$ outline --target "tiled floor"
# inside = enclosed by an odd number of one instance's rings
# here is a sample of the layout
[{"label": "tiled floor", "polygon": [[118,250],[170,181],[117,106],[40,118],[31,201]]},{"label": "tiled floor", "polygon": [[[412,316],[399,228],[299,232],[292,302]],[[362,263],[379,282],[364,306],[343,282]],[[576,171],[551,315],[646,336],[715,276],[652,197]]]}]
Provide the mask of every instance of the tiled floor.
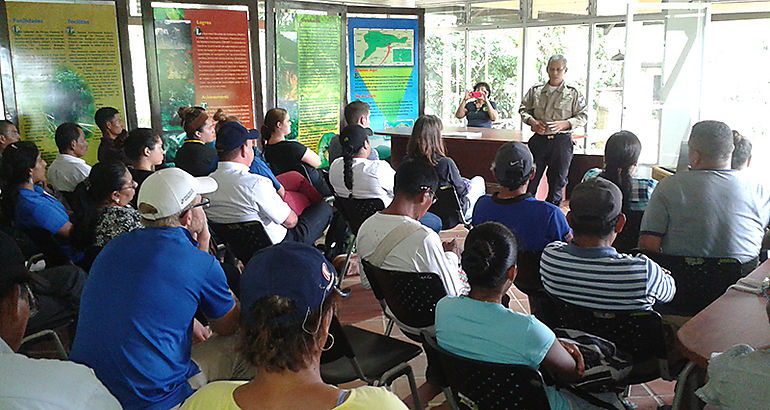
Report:
[{"label": "tiled floor", "polygon": [[[339,318],[343,323],[355,325],[374,332],[383,333],[386,325],[385,320],[379,305],[371,291],[362,288],[355,263],[349,273],[342,287],[350,287],[352,292],[349,298],[344,300],[339,310]],[[672,404],[674,391],[674,383],[659,379],[648,383],[632,386],[630,400],[638,405],[638,410],[645,410],[656,409],[660,406]],[[526,295],[513,287],[509,293],[511,297],[510,308],[518,312],[529,313],[529,305]],[[411,365],[414,371],[418,386],[425,381],[426,358],[424,353],[412,360]],[[393,391],[403,399],[410,394],[409,388],[406,378],[402,377],[393,384]],[[444,241],[456,237],[464,240],[464,228],[456,228],[449,231],[443,231],[440,235]],[[395,326],[391,336],[410,341]],[[431,402],[431,406],[436,406],[445,401],[441,395]],[[362,383],[354,383],[350,386],[360,385]]]}]

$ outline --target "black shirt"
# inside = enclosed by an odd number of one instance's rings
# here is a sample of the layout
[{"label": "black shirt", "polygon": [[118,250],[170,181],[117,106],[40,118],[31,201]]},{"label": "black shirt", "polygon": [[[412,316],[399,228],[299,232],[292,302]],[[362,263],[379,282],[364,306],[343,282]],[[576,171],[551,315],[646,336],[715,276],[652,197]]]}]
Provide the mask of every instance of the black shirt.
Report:
[{"label": "black shirt", "polygon": [[218,160],[216,151],[213,147],[209,146],[198,140],[187,140],[177,151],[175,159],[175,166],[187,172],[195,177],[207,176],[215,170]]},{"label": "black shirt", "polygon": [[[475,102],[468,102],[465,107],[467,111],[466,115],[468,127],[474,127],[491,128],[492,124],[486,104],[482,105],[478,110]],[[489,102],[493,109],[497,110],[497,105],[491,101]]]},{"label": "black shirt", "polygon": [[266,160],[270,165],[275,175],[278,175],[292,170],[299,171],[302,164],[302,158],[308,148],[298,142],[285,140],[274,144],[267,144],[264,148],[264,155]]}]

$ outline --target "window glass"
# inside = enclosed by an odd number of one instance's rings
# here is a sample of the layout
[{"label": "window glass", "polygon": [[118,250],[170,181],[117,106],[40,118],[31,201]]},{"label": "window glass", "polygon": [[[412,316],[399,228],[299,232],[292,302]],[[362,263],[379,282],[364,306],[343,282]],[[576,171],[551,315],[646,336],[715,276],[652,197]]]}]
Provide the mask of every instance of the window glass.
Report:
[{"label": "window glass", "polygon": [[471,87],[478,82],[488,82],[492,91],[491,100],[497,104],[499,117],[495,124],[495,128],[519,128],[520,120],[517,110],[520,102],[520,86],[519,63],[521,54],[522,36],[522,29],[502,29],[498,30],[479,30],[470,32],[470,39],[471,53],[469,65],[471,70],[470,79],[467,90],[471,92]]},{"label": "window glass", "polygon": [[481,24],[494,24],[515,22],[520,20],[520,5],[518,0],[509,0],[507,1],[495,1],[479,3],[472,3],[470,11],[470,23],[474,25]]},{"label": "window glass", "polygon": [[540,20],[567,19],[577,16],[583,16],[588,15],[588,0],[532,0],[532,18]]},{"label": "window glass", "polygon": [[143,32],[143,27],[140,25],[128,25],[130,51],[135,103],[135,108],[139,127],[151,128],[151,118],[149,94]]},{"label": "window glass", "polygon": [[426,77],[425,81],[426,113],[439,116],[443,120],[445,125],[460,125],[460,120],[456,119],[454,114],[462,98],[465,88],[464,80],[465,64],[465,33],[458,31],[432,31],[426,28],[426,38],[425,67]]},{"label": "window glass", "polygon": [[621,129],[623,82],[623,67],[625,55],[625,26],[612,24],[597,25],[594,31],[593,47],[591,59],[591,82],[590,97],[588,101],[589,112],[588,116],[586,148],[593,153],[603,153],[605,140],[613,133]]},{"label": "window glass", "polygon": [[453,5],[451,6],[431,7],[425,17],[425,24],[426,28],[437,28],[456,27],[465,24],[466,20],[465,15],[465,10],[464,6],[459,6]]}]

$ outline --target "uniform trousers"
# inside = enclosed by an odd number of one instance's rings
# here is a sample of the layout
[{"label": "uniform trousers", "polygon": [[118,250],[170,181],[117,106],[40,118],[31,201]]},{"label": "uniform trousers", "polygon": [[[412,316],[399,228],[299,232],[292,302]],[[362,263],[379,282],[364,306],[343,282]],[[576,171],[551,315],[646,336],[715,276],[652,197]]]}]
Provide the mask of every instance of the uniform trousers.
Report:
[{"label": "uniform trousers", "polygon": [[535,134],[532,136],[528,143],[529,148],[533,155],[536,167],[536,171],[534,177],[529,183],[528,192],[534,196],[537,192],[538,186],[543,173],[546,174],[549,187],[548,194],[545,200],[559,207],[562,201],[562,192],[567,183],[567,177],[573,154],[573,145],[570,133],[560,133],[550,136]]}]

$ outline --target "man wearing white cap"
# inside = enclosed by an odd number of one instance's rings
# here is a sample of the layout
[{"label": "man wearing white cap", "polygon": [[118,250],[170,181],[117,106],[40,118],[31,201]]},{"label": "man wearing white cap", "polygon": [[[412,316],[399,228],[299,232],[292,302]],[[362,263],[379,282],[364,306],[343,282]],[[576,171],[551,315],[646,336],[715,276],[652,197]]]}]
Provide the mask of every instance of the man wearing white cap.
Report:
[{"label": "man wearing white cap", "polygon": [[229,366],[233,373],[223,377],[248,377],[250,374],[240,374],[233,363],[219,363],[224,359],[230,359],[222,349],[216,349],[218,357],[196,353],[213,350],[200,348],[223,338],[214,337],[193,347],[193,317],[199,308],[208,319],[211,329],[219,335],[230,335],[238,329],[240,305],[231,292],[220,264],[213,256],[200,250],[195,239],[208,246],[208,230],[200,194],[210,193],[217,189],[216,181],[207,177],[196,178],[177,168],[168,168],[156,172],[145,180],[139,193],[138,206],[145,227],[119,236],[109,242],[95,259],[82,295],[78,327],[70,359],[93,368],[97,376],[125,408],[172,408],[182,402],[208,380],[222,377],[221,370]]}]

